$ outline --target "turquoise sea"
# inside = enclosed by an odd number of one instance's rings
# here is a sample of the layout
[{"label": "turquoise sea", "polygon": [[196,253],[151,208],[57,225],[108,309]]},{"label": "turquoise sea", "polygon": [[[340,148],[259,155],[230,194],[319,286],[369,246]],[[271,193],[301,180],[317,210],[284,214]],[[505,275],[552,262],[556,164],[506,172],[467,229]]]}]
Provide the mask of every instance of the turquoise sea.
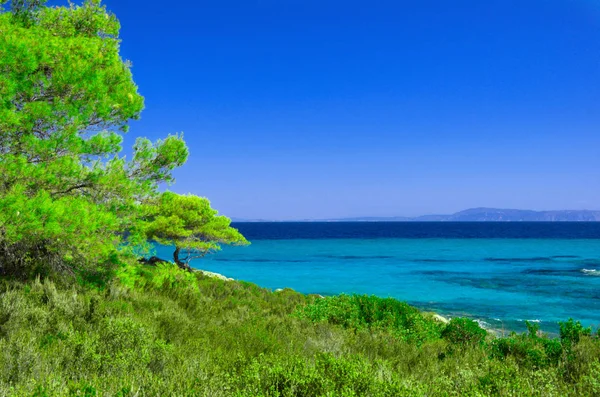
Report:
[{"label": "turquoise sea", "polygon": [[[249,247],[225,247],[223,251],[192,263],[194,267],[223,274],[229,277],[252,282],[267,288],[275,289],[288,287],[301,292],[328,295],[343,293],[372,294],[383,297],[393,297],[427,310],[435,311],[447,316],[468,316],[496,329],[523,331],[526,320],[538,322],[543,330],[554,334],[558,330],[557,322],[573,318],[593,327],[600,325],[600,223],[514,223],[510,224],[434,223],[240,223],[235,225],[253,242]],[[172,251],[166,247],[157,247],[159,257],[168,258]]]}]

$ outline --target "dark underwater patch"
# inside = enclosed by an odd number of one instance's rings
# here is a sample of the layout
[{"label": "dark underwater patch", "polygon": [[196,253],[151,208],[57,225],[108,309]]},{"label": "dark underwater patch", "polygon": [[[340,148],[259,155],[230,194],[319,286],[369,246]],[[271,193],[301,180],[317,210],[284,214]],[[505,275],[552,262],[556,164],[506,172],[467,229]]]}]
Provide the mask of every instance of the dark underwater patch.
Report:
[{"label": "dark underwater patch", "polygon": [[352,260],[357,260],[378,259],[390,259],[394,258],[394,256],[384,255],[374,255],[370,256],[368,255],[364,256],[354,255],[319,255],[318,257],[335,259]]},{"label": "dark underwater patch", "polygon": [[526,269],[520,272],[523,274],[538,275],[564,276],[580,275],[581,272],[579,268],[573,269],[565,269],[545,268],[540,269]]},{"label": "dark underwater patch", "polygon": [[500,258],[488,257],[483,259],[486,261],[491,262],[505,262],[509,263],[514,262],[551,262],[553,258],[549,257],[540,257],[518,258]]},{"label": "dark underwater patch", "polygon": [[424,259],[417,259],[411,260],[412,262],[423,263],[452,263],[463,262],[466,260],[448,259],[433,259],[428,258]]},{"label": "dark underwater patch", "polygon": [[577,302],[582,301],[597,300],[600,296],[600,291],[585,283],[573,281],[566,284],[564,280],[558,280],[554,278],[545,278],[509,277],[469,277],[465,275],[454,275],[448,274],[447,277],[435,277],[439,281],[459,286],[487,290],[496,290],[508,292],[524,293],[538,296],[551,297],[559,296],[564,299],[572,299]]},{"label": "dark underwater patch", "polygon": [[[417,274],[429,276],[432,276],[440,278],[449,276],[458,277],[456,276],[461,276],[465,277],[471,274],[472,273],[464,272],[459,272],[440,270],[416,270],[411,272],[411,274]],[[444,281],[444,279],[441,280]]]},{"label": "dark underwater patch", "polygon": [[254,259],[244,258],[237,259],[229,258],[215,258],[210,260],[225,262],[241,262],[264,263],[277,263],[281,262],[296,263],[301,263],[310,262],[309,260],[299,259],[274,259],[258,258]]},{"label": "dark underwater patch", "polygon": [[580,263],[583,265],[589,266],[593,266],[600,265],[600,260],[598,259],[585,259],[577,262]]}]

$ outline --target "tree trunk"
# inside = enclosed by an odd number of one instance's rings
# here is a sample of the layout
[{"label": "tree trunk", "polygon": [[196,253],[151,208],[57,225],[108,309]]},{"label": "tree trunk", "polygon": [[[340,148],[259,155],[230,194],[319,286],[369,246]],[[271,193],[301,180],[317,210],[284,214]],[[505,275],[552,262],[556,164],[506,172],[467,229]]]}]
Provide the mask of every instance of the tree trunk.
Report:
[{"label": "tree trunk", "polygon": [[192,271],[191,267],[185,262],[180,259],[179,254],[181,250],[179,247],[176,247],[176,248],[173,255],[174,259],[174,261],[180,268],[188,271]]}]

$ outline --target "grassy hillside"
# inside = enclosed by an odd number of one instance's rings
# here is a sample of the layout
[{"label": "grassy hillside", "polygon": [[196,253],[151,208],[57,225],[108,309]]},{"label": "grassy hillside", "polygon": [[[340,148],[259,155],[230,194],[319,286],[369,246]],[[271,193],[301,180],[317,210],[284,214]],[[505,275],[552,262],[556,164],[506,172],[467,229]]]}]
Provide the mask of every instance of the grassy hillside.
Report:
[{"label": "grassy hillside", "polygon": [[167,396],[338,396],[533,395],[539,396],[600,395],[600,341],[574,321],[561,326],[561,339],[552,340],[539,336],[534,326],[527,334],[494,339],[470,320],[456,318],[447,325],[437,321],[433,317],[396,300],[362,296],[342,296],[327,298],[303,295],[290,290],[274,293],[249,283],[225,281],[182,271],[173,266],[164,265],[157,267],[124,267],[114,281],[104,286],[59,284],[51,281],[20,282],[3,280],[0,285],[0,395],[33,396]]}]

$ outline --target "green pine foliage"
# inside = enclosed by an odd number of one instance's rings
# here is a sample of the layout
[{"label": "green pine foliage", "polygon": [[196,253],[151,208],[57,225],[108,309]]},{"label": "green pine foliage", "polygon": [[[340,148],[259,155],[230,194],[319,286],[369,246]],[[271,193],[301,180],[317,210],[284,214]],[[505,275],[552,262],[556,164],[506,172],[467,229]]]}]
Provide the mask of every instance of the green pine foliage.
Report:
[{"label": "green pine foliage", "polygon": [[[143,99],[133,81],[129,63],[119,56],[119,21],[96,0],[86,0],[81,6],[43,7],[43,1],[13,0],[9,11],[0,12],[0,272],[25,279],[41,274],[67,275],[79,277],[83,274],[107,274],[123,261],[133,260],[133,254],[143,253],[148,239],[172,242],[189,254],[202,254],[218,250],[221,244],[239,244],[247,242],[230,224],[229,219],[218,215],[206,199],[169,193],[158,195],[158,185],[173,182],[172,171],[185,163],[189,153],[181,135],[171,135],[155,142],[142,138],[137,138],[130,160],[121,154],[123,137],[130,121],[139,118],[143,107]],[[175,213],[173,205],[181,205]]]},{"label": "green pine foliage", "polygon": [[248,241],[234,228],[230,227],[231,220],[224,216],[218,215],[217,211],[211,208],[210,203],[208,199],[192,195],[180,195],[170,192],[165,192],[145,206],[144,229],[146,237],[161,244],[175,247],[174,256],[174,262],[183,267],[188,268],[191,260],[201,258],[207,254],[219,251],[222,244],[235,245],[248,245]]},{"label": "green pine foliage", "polygon": [[123,133],[131,120],[138,118],[143,107],[143,98],[138,94],[128,64],[119,57],[119,22],[97,2],[89,0],[81,6],[59,7],[42,7],[39,1],[14,1],[12,11],[0,13],[0,260],[2,272],[24,277],[49,271],[62,274],[73,274],[83,269],[94,270],[113,265],[117,248],[122,245],[124,232],[134,238],[139,202],[155,194],[158,183],[172,181],[171,170],[186,161],[188,151],[180,136],[171,136],[153,144],[141,137],[136,144],[132,160],[128,161],[120,153]]}]

